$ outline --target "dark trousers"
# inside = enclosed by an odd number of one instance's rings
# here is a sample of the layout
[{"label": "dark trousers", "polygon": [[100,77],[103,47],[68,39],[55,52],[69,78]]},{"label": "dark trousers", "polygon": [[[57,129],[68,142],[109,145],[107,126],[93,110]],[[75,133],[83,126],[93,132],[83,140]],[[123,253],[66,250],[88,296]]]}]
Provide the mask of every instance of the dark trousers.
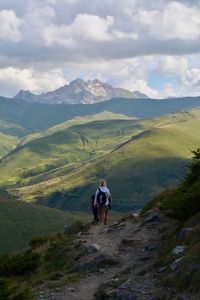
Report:
[{"label": "dark trousers", "polygon": [[97,207],[93,207],[92,210],[93,210],[94,220],[95,222],[99,222],[98,209]]}]

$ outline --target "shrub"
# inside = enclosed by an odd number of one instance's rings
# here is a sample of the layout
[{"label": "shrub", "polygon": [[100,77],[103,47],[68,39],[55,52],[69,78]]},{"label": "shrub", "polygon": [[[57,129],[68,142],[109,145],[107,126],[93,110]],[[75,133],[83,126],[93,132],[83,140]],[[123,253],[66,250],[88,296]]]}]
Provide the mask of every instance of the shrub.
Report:
[{"label": "shrub", "polygon": [[27,250],[24,254],[8,255],[4,255],[0,257],[0,276],[14,276],[28,274],[36,270],[39,265],[40,259],[39,253],[35,253],[31,251],[33,250]]},{"label": "shrub", "polygon": [[4,299],[17,300],[30,300],[30,293],[28,289],[26,288],[21,287],[13,281],[1,278],[0,281],[0,299]]},{"label": "shrub", "polygon": [[196,150],[198,151],[193,151],[194,156],[190,167],[190,171],[178,189],[165,197],[161,203],[160,208],[167,213],[167,215],[175,219],[184,220],[189,218],[200,211],[200,149]]},{"label": "shrub", "polygon": [[45,244],[48,240],[48,238],[46,237],[36,237],[34,238],[30,241],[29,246],[34,249],[40,247]]}]

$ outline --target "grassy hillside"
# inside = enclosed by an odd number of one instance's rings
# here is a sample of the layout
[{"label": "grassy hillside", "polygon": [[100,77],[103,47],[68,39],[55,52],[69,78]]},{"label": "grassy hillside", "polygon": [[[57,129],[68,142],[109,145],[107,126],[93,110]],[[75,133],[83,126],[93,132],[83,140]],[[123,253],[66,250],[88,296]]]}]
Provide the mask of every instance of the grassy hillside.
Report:
[{"label": "grassy hillside", "polygon": [[[107,134],[111,148],[107,147],[107,153],[101,156],[92,158],[88,161],[83,161],[79,164],[74,164],[64,165],[39,175],[28,178],[26,186],[13,189],[12,192],[17,194],[28,201],[36,200],[40,203],[59,208],[78,210],[85,210],[88,197],[93,193],[96,188],[99,178],[104,177],[107,179],[114,199],[113,206],[115,210],[127,210],[141,207],[156,194],[167,187],[177,185],[187,171],[187,164],[191,151],[199,146],[200,141],[199,130],[200,125],[199,110],[188,112],[182,112],[175,114],[170,114],[164,117],[139,123],[134,127],[133,122],[139,122],[131,120],[117,122],[121,126],[123,125],[132,130],[131,135],[127,129],[128,134],[121,137],[121,145],[119,139],[114,144],[111,128],[115,128],[115,134],[117,128],[116,122],[113,121],[108,125],[109,121],[101,123],[88,123],[81,128],[82,132],[87,129],[91,137],[93,132],[92,129],[94,125],[105,126],[104,136]],[[79,125],[76,130],[80,130]],[[141,128],[145,129],[142,133]]]},{"label": "grassy hillside", "polygon": [[[77,271],[77,267],[80,260],[87,258],[87,247],[79,241],[78,242],[76,237],[78,232],[88,230],[88,227],[80,223],[76,223],[69,234],[58,233],[57,235],[49,236],[45,238],[40,237],[32,240],[27,250],[23,252],[6,255],[0,255],[0,299],[27,300],[41,298],[41,295],[38,295],[38,288],[40,292],[40,287],[42,284],[42,292],[47,289],[59,286],[58,291],[64,285],[77,282],[86,276],[87,272],[85,271]],[[105,266],[114,265],[114,261],[105,257],[102,262],[97,265],[98,269]]]},{"label": "grassy hillside", "polygon": [[0,120],[0,158],[4,156],[14,149],[18,143],[20,138],[26,134],[27,134],[28,130],[26,130],[22,127],[18,125],[13,123],[7,122]]},{"label": "grassy hillside", "polygon": [[[1,184],[10,183],[15,184],[16,182],[21,185],[26,184],[31,180],[36,180],[38,175],[50,172],[62,166],[65,166],[70,169],[76,168],[78,162],[83,162],[105,154],[114,149],[116,146],[130,138],[132,135],[142,131],[151,122],[142,122],[145,124],[140,124],[134,120],[124,119],[95,121],[87,123],[88,117],[66,122],[65,123],[41,133],[31,135],[24,139],[22,141],[15,150],[1,160],[0,178]],[[102,119],[106,117],[112,118],[115,117],[124,117],[120,116],[106,113],[102,117],[102,114],[93,116],[93,119]],[[71,126],[74,124],[80,124],[78,125]],[[41,181],[41,177],[37,180]]]},{"label": "grassy hillside", "polygon": [[0,158],[6,155],[7,154],[15,148],[18,141],[17,137],[9,135],[4,134],[0,132]]},{"label": "grassy hillside", "polygon": [[26,129],[23,127],[15,123],[3,121],[4,120],[0,119],[0,132],[6,135],[10,135],[19,137],[19,138],[25,135],[29,132],[28,129]]},{"label": "grassy hillside", "polygon": [[191,118],[196,118],[195,114],[186,112],[175,114],[171,114],[161,118],[149,120],[130,120],[124,116],[107,112],[103,112],[92,117],[88,117],[76,118],[53,127],[43,132],[36,133],[23,138],[15,150],[2,160],[0,174],[0,179],[1,183],[15,184],[17,181],[19,185],[42,181],[42,176],[38,176],[44,174],[45,178],[49,176],[52,177],[52,170],[56,170],[61,173],[65,174],[64,169],[68,173],[78,167],[77,163],[86,161],[104,155],[119,145],[128,140],[133,136],[153,126],[162,126],[166,124],[172,124],[175,122],[183,122]]},{"label": "grassy hillside", "polygon": [[[11,199],[7,200],[7,195],[0,196],[0,218],[1,222],[0,239],[2,241],[0,244],[0,253],[4,253],[10,251],[14,251],[19,250],[25,248],[32,238],[39,236],[43,236],[55,233],[63,230],[64,225],[71,223],[77,220],[81,220],[87,222],[92,217],[87,214],[68,212],[63,211],[34,205]],[[0,192],[2,195],[2,190]]]},{"label": "grassy hillside", "polygon": [[134,119],[133,117],[129,117],[125,115],[121,114],[114,113],[106,111],[101,111],[103,112],[94,115],[88,116],[87,115],[82,117],[75,117],[72,119],[59,124],[49,128],[47,130],[31,134],[26,136],[22,139],[21,138],[20,145],[21,145],[25,144],[33,140],[47,136],[51,135],[54,133],[62,131],[70,127],[77,125],[85,124],[93,121],[112,120],[117,120],[115,119],[122,120],[120,119],[125,120]]},{"label": "grassy hillside", "polygon": [[[200,236],[199,238],[200,220],[200,147],[198,150],[193,152],[193,158],[186,176],[177,189],[171,191],[169,190],[162,193],[158,196],[143,209],[143,214],[147,214],[151,211],[156,209],[156,213],[160,211],[172,219],[171,224],[163,233],[162,244],[160,248],[156,264],[157,269],[164,268],[160,275],[160,277],[166,289],[170,288],[176,291],[176,293],[187,293],[187,299],[199,299],[199,294],[200,272],[199,266],[200,262]],[[172,253],[174,248],[181,245],[183,251],[175,254]],[[192,297],[189,295],[195,295]]]},{"label": "grassy hillside", "polygon": [[184,179],[182,183],[179,188],[174,191],[170,193],[166,193],[163,197],[160,207],[167,215],[175,219],[184,220],[188,219],[192,217],[200,212],[200,154],[200,148],[196,151],[192,151],[194,155],[192,161],[190,165],[190,171]]},{"label": "grassy hillside", "polygon": [[76,116],[94,115],[103,111],[108,111],[110,112],[124,114],[128,116],[139,118],[150,118],[163,115],[170,112],[174,112],[183,109],[190,109],[194,107],[200,106],[200,98],[198,97],[191,98],[191,97],[186,98],[161,100],[145,99],[114,99],[91,105],[61,105],[63,104],[53,105],[30,103],[14,100],[12,100],[0,97],[0,120],[15,123],[27,129],[30,133],[43,130],[65,121],[72,119]]}]

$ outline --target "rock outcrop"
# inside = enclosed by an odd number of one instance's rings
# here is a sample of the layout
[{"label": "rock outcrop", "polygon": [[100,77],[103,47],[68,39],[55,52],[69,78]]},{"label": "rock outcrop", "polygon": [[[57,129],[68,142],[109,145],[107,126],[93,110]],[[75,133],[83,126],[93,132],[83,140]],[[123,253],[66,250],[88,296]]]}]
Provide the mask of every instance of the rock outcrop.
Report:
[{"label": "rock outcrop", "polygon": [[36,95],[28,91],[21,90],[14,98],[15,99],[31,102],[51,104],[76,104],[80,103],[85,104],[90,104],[107,100],[118,97],[129,98],[148,98],[147,96],[138,92],[132,92],[125,89],[112,87],[110,84],[103,83],[97,79],[85,81],[81,79],[76,79],[70,83],[53,91],[41,94],[42,95]]}]

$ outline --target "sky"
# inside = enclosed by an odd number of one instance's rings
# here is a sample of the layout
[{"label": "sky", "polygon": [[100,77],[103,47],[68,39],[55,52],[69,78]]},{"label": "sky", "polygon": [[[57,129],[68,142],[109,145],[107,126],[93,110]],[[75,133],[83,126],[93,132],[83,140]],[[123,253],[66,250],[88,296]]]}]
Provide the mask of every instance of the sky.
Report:
[{"label": "sky", "polygon": [[77,78],[81,78],[85,80],[96,78],[109,84],[144,93],[153,98],[162,98],[200,95],[200,1],[192,0],[173,1],[168,0],[43,0],[0,0],[0,96],[13,97],[21,89],[28,90],[37,94],[55,89],[68,83]]}]

